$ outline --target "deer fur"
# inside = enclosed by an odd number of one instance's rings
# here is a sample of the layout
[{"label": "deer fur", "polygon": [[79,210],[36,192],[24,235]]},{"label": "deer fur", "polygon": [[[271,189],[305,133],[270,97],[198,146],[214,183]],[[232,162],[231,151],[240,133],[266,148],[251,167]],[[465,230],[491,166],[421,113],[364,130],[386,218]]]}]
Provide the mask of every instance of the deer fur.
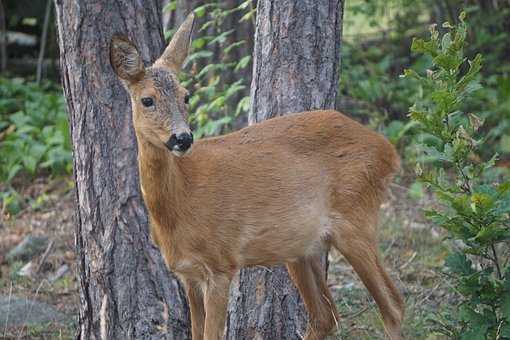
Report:
[{"label": "deer fur", "polygon": [[[190,151],[183,154],[170,152],[163,143],[174,133],[189,130],[185,101],[186,91],[179,83],[176,76],[186,58],[194,20],[191,14],[177,32],[161,58],[146,69],[136,48],[127,38],[116,36],[112,39],[110,55],[112,66],[131,96],[134,127],[138,143],[140,180],[143,197],[150,216],[151,234],[169,267],[180,279],[185,287],[191,312],[193,339],[217,340],[223,338],[230,281],[239,269],[247,266],[285,264],[305,303],[309,316],[309,322],[305,339],[322,339],[333,330],[339,318],[320,264],[320,255],[333,247],[345,256],[378,304],[387,334],[393,340],[401,339],[400,328],[404,313],[403,300],[397,288],[382,266],[377,246],[376,228],[379,208],[392,177],[399,168],[399,158],[394,148],[385,138],[336,111],[329,110],[298,113],[266,121],[220,137],[202,139],[195,142]],[[156,104],[151,108],[143,107],[141,98],[151,97]]]}]

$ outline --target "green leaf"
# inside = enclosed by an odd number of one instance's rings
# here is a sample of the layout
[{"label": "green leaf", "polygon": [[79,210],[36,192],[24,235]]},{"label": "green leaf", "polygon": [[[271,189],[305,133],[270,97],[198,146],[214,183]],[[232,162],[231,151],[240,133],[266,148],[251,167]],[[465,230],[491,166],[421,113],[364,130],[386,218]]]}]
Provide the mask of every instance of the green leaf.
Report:
[{"label": "green leaf", "polygon": [[237,106],[235,115],[237,116],[242,112],[247,112],[249,111],[250,103],[250,96],[246,96],[240,100]]},{"label": "green leaf", "polygon": [[510,323],[510,292],[508,291],[507,290],[502,298],[501,305],[501,311],[503,315],[506,319],[507,323]]},{"label": "green leaf", "polygon": [[246,42],[243,40],[242,40],[231,44],[224,49],[223,52],[226,54],[230,53],[233,49],[243,46]]},{"label": "green leaf", "polygon": [[241,59],[237,64],[234,70],[235,71],[237,72],[238,71],[241,69],[245,68],[249,63],[251,60],[251,56],[246,56],[242,58]]},{"label": "green leaf", "polygon": [[[466,86],[468,86],[475,78],[479,73],[481,69],[482,65],[482,58],[481,54],[477,54],[473,60],[468,62],[469,64],[469,68],[465,75],[457,82],[456,86],[459,91],[465,91]],[[478,87],[471,88],[467,93],[475,92],[474,91],[481,87],[478,83]]]},{"label": "green leaf", "polygon": [[199,73],[196,77],[199,79],[200,79],[204,77],[209,73],[211,72],[220,71],[226,69],[226,66],[221,64],[216,64],[213,63],[206,65]]},{"label": "green leaf", "polygon": [[31,120],[31,117],[27,115],[23,112],[21,111],[19,111],[15,113],[11,115],[10,115],[9,119],[14,125],[18,127],[22,127],[30,124]]},{"label": "green leaf", "polygon": [[403,76],[405,77],[412,78],[419,80],[420,80],[424,79],[415,71],[411,69],[405,69],[404,72]]},{"label": "green leaf", "polygon": [[247,8],[252,4],[252,0],[246,0],[240,4],[237,8],[241,10],[243,10]]},{"label": "green leaf", "polygon": [[470,275],[475,271],[472,267],[472,263],[465,254],[458,252],[454,252],[449,254],[445,261],[446,267],[452,272],[464,275]]},{"label": "green leaf", "polygon": [[[442,39],[441,42],[443,52],[446,52],[450,46],[451,46],[452,42],[451,36],[449,32],[448,32],[444,34]],[[444,25],[443,26],[444,28]]]},{"label": "green leaf", "polygon": [[225,42],[229,35],[230,35],[235,31],[233,30],[230,30],[223,32],[211,40],[208,44],[208,46],[211,46],[217,43],[219,44],[223,44]]},{"label": "green leaf", "polygon": [[423,146],[423,151],[429,156],[437,160],[448,162],[453,162],[454,160],[451,155],[452,154],[447,154],[446,152],[442,152],[438,150],[434,147],[428,146]]},{"label": "green leaf", "polygon": [[208,106],[208,111],[216,111],[221,109],[225,103],[225,98],[224,96],[220,96],[211,102]]},{"label": "green leaf", "polygon": [[425,53],[430,55],[434,57],[437,55],[438,51],[438,46],[437,42],[433,40],[429,41],[426,41],[422,39],[414,38],[413,39],[411,47],[411,51],[421,53]]},{"label": "green leaf", "polygon": [[409,188],[409,189],[408,193],[409,197],[416,201],[419,200],[424,197],[424,190],[423,185],[421,182],[415,181]]},{"label": "green leaf", "polygon": [[163,11],[164,13],[174,11],[176,10],[177,2],[177,0],[172,0],[174,1],[170,1],[163,7]]},{"label": "green leaf", "polygon": [[239,21],[239,22],[243,22],[249,20],[254,17],[256,13],[256,9],[255,8],[251,10],[244,15],[243,16]]},{"label": "green leaf", "polygon": [[198,19],[204,16],[209,8],[217,6],[216,4],[206,4],[195,8],[194,11],[194,13]]},{"label": "green leaf", "polygon": [[185,67],[190,64],[194,61],[201,59],[204,59],[209,58],[213,56],[213,52],[209,51],[197,51],[199,52],[192,53],[187,59],[186,64],[185,62]]},{"label": "green leaf", "polygon": [[6,182],[10,182],[22,168],[23,167],[19,164],[15,164],[8,170],[8,174],[6,180]]},{"label": "green leaf", "polygon": [[194,39],[192,43],[192,48],[195,50],[199,50],[203,48],[207,43],[207,39],[200,37],[202,38]]},{"label": "green leaf", "polygon": [[35,172],[38,160],[34,157],[30,155],[28,155],[23,158],[22,162],[27,171],[31,174],[34,174]]},{"label": "green leaf", "polygon": [[481,324],[483,325],[474,325],[474,329],[471,329],[465,332],[461,335],[461,340],[486,340],[486,334],[489,327],[485,324]]},{"label": "green leaf", "polygon": [[507,232],[506,230],[502,228],[498,228],[497,226],[490,226],[486,227],[482,227],[482,228],[478,233],[474,239],[474,241],[475,241],[482,245],[489,245],[493,244],[493,243],[501,240],[507,238]]},{"label": "green leaf", "polygon": [[244,89],[246,86],[241,84],[242,81],[239,81],[235,83],[228,87],[227,91],[226,89],[225,98],[226,100],[230,98]]}]

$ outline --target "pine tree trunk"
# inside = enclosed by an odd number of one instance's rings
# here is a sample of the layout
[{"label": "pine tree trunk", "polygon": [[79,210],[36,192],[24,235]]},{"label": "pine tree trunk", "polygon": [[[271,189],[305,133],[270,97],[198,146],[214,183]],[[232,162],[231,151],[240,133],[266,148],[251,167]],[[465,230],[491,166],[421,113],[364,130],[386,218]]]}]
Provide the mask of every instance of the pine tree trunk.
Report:
[{"label": "pine tree trunk", "polygon": [[[334,108],[339,76],[341,26],[344,0],[259,0],[258,4],[254,56],[253,76],[251,88],[251,110],[249,121],[253,123],[290,113],[318,109]],[[300,339],[304,332],[306,324],[306,313],[302,302],[284,267],[273,268],[255,268],[241,271],[238,279],[232,284],[229,308],[227,339]]]},{"label": "pine tree trunk", "polygon": [[139,190],[136,143],[131,122],[131,109],[127,94],[113,73],[109,61],[109,43],[113,33],[124,33],[137,44],[146,63],[152,62],[162,51],[164,45],[162,33],[160,0],[122,0],[110,1],[88,0],[55,0],[58,25],[62,80],[68,107],[74,153],[74,174],[76,182],[76,229],[75,233],[78,256],[80,302],[78,339],[173,339],[180,340],[190,338],[188,315],[185,298],[177,280],[166,269],[159,252],[153,245],[148,234],[147,215]]}]

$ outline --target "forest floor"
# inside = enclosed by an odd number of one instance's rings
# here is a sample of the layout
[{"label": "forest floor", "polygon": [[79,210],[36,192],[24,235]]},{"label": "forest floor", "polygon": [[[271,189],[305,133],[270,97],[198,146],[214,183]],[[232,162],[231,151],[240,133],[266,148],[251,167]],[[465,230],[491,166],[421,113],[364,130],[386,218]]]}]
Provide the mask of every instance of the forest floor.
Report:
[{"label": "forest floor", "polygon": [[[0,296],[6,297],[8,302],[23,299],[27,301],[28,311],[25,315],[16,315],[13,307],[9,324],[15,323],[16,327],[10,327],[0,314],[0,332],[0,339],[69,339],[74,338],[79,299],[77,292],[76,267],[74,247],[73,202],[73,192],[70,185],[71,178],[61,178],[54,180],[39,178],[32,184],[19,191],[23,196],[33,198],[33,203],[15,216],[0,220]],[[7,261],[6,257],[9,251],[22,242],[28,236],[42,237],[47,238],[45,250],[40,252],[30,260],[34,268],[23,274],[22,268],[30,261],[28,260]],[[31,307],[34,301],[46,303],[50,312],[54,310],[66,317],[54,322],[30,322],[35,313],[41,313],[39,309],[34,313]],[[12,318],[23,318],[27,322],[18,322]]]},{"label": "forest floor", "polygon": [[[0,220],[0,297],[15,298],[44,302],[65,317],[61,320],[39,324],[21,322],[17,327],[7,327],[0,322],[0,339],[70,339],[74,337],[77,318],[77,308],[79,301],[74,248],[73,197],[70,177],[51,180],[41,178],[22,190],[22,194],[35,198],[45,197],[13,217]],[[452,299],[448,284],[440,272],[446,253],[442,240],[444,235],[425,221],[419,211],[429,203],[426,197],[419,200],[411,199],[407,187],[394,184],[391,189],[390,200],[383,205],[380,227],[380,245],[385,265],[405,295],[406,303],[406,319],[404,325],[405,339],[439,339],[430,335],[425,326],[428,315],[436,310],[438,305]],[[331,253],[328,280],[341,315],[336,333],[330,339],[384,339],[383,326],[375,304],[348,263],[339,254]],[[32,258],[32,269],[24,274],[22,269],[28,261],[6,261],[6,254],[29,235],[47,237],[48,245],[45,251]]]}]

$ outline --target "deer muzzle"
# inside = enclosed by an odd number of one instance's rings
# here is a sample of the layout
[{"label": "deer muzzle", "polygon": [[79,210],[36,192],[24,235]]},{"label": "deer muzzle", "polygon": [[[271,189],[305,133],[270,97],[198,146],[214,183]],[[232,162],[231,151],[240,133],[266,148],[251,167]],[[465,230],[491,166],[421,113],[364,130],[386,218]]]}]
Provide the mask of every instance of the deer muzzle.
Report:
[{"label": "deer muzzle", "polygon": [[193,134],[190,132],[186,132],[175,135],[177,134],[172,134],[168,141],[165,144],[166,147],[175,154],[179,156],[183,155],[187,151],[188,151],[193,143]]}]

